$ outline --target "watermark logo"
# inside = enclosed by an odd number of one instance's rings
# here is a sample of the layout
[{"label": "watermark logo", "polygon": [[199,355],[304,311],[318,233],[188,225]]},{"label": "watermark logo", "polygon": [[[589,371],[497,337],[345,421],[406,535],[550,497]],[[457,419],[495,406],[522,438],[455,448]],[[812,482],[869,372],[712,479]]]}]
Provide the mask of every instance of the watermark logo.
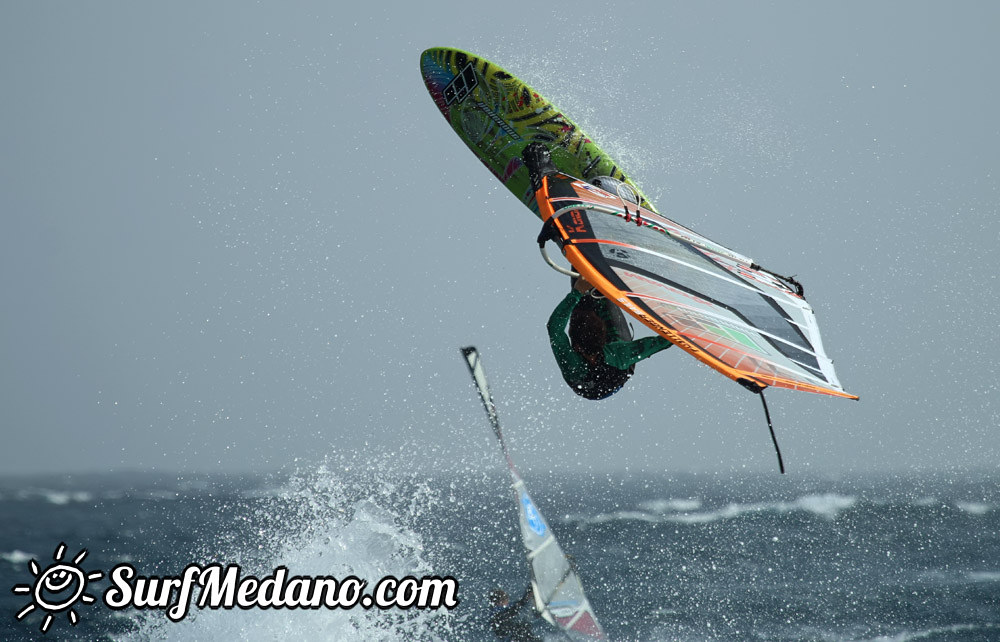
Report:
[{"label": "watermark logo", "polygon": [[77,603],[93,604],[97,599],[86,592],[88,582],[101,579],[104,574],[100,571],[87,573],[80,566],[87,555],[87,550],[82,550],[68,563],[63,560],[66,550],[66,543],[61,543],[56,549],[53,555],[54,562],[42,571],[35,559],[30,560],[29,569],[35,580],[33,584],[18,584],[11,589],[14,594],[30,595],[32,600],[17,613],[16,619],[21,620],[37,609],[45,613],[40,629],[43,633],[47,633],[56,615],[66,612],[70,623],[75,626],[79,621],[79,616],[73,608]]},{"label": "watermark logo", "polygon": [[[293,576],[285,566],[278,566],[271,575],[261,578],[243,573],[239,565],[189,564],[179,576],[141,576],[131,564],[121,562],[106,575],[111,584],[102,594],[103,605],[113,610],[134,609],[164,611],[169,620],[176,623],[186,618],[192,606],[201,609],[351,609],[357,607],[364,609],[454,609],[458,604],[458,581],[453,577],[425,576],[421,578],[384,576],[369,588],[369,583],[357,577]],[[73,608],[77,603],[94,604],[98,599],[86,592],[88,582],[103,579],[102,571],[86,572],[80,566],[88,552],[84,549],[70,562],[63,561],[67,545],[59,544],[53,556],[55,562],[43,570],[33,558],[28,567],[35,580],[33,584],[17,584],[12,589],[12,593],[31,596],[31,601],[17,613],[16,620],[22,620],[38,609],[45,613],[40,631],[47,633],[57,615],[65,612],[74,627],[81,619]]]}]

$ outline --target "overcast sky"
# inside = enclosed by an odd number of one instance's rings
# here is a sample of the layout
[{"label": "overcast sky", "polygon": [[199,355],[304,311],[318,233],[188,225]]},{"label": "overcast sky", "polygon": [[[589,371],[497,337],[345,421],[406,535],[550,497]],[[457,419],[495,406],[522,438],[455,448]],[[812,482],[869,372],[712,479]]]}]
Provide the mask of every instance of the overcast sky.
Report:
[{"label": "overcast sky", "polygon": [[676,349],[643,362],[624,391],[601,403],[577,398],[562,381],[548,345],[544,322],[569,286],[537,254],[538,222],[467,150],[434,107],[419,74],[419,53],[431,46],[455,46],[480,54],[525,79],[618,158],[664,214],[804,284],[842,383],[860,402],[773,389],[768,398],[790,474],[993,467],[1000,457],[998,278],[1000,132],[996,3],[596,3],[560,10],[410,3],[257,3],[7,2],[0,5],[0,73],[2,77],[0,391],[0,472],[273,470],[334,452],[397,453],[432,468],[473,467],[499,456],[457,348],[480,346],[515,458],[528,470],[770,471],[777,469],[758,398]]}]

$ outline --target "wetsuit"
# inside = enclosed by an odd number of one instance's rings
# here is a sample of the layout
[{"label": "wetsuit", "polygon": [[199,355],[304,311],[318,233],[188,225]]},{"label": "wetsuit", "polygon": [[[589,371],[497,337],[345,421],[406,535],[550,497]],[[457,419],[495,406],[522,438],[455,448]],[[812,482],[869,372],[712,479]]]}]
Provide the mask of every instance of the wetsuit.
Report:
[{"label": "wetsuit", "polygon": [[606,398],[621,388],[633,372],[634,364],[669,347],[673,344],[660,336],[651,336],[633,340],[627,335],[623,335],[624,321],[616,323],[613,314],[620,311],[605,299],[592,300],[595,310],[605,323],[606,341],[603,350],[603,362],[593,365],[572,348],[566,327],[574,310],[587,295],[573,288],[551,314],[547,327],[552,349],[565,381],[580,395],[590,399]]},{"label": "wetsuit", "polygon": [[531,593],[529,589],[516,603],[506,606],[498,606],[494,607],[490,617],[491,628],[496,636],[506,642],[542,642],[542,638],[536,635],[532,629],[530,624],[520,617],[520,610],[528,604],[531,598]]}]

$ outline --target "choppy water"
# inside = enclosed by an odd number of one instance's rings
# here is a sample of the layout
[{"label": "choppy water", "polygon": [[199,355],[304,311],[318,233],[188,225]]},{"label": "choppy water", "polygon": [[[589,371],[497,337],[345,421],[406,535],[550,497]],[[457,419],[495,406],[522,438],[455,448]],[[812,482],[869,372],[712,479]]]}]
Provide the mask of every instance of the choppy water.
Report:
[{"label": "choppy water", "polygon": [[[355,461],[282,477],[188,477],[141,475],[0,479],[0,627],[1,639],[487,640],[485,594],[497,584],[517,593],[527,585],[507,479],[498,471],[429,479]],[[837,480],[769,476],[628,476],[544,477],[524,473],[533,497],[578,565],[596,613],[613,640],[917,641],[1000,641],[1000,478],[996,474],[853,478]],[[459,579],[461,604],[454,610],[193,610],[185,620],[174,624],[159,610],[111,610],[99,599],[110,583],[104,578],[86,586],[97,602],[74,606],[80,623],[71,627],[67,612],[56,613],[48,633],[42,634],[39,608],[20,622],[14,616],[33,598],[10,591],[15,585],[32,583],[31,558],[44,570],[62,541],[69,559],[85,548],[82,570],[107,570],[129,561],[141,575],[179,575],[189,563],[235,563],[264,577],[281,564],[297,575],[355,576],[372,581],[387,575],[449,575]]]}]

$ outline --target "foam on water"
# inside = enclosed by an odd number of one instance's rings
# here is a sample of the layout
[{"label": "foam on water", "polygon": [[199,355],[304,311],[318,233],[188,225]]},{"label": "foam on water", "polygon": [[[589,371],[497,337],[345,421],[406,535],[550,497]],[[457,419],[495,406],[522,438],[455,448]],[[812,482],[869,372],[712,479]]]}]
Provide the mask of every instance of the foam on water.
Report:
[{"label": "foam on water", "polygon": [[640,508],[653,512],[659,513],[674,512],[689,512],[697,510],[701,507],[702,502],[698,499],[672,499],[668,500],[652,500],[640,503]]},{"label": "foam on water", "polygon": [[823,494],[819,495],[806,495],[790,502],[770,502],[743,504],[733,503],[716,510],[697,513],[691,513],[673,516],[669,520],[685,523],[692,523],[709,522],[739,517],[748,514],[768,512],[786,513],[796,511],[804,511],[828,519],[835,519],[841,511],[850,509],[857,502],[857,498],[833,494]]},{"label": "foam on water", "polygon": [[972,572],[968,574],[968,580],[976,582],[1000,582],[1000,571],[986,571],[984,572]]},{"label": "foam on water", "polygon": [[27,488],[18,490],[3,497],[3,499],[21,501],[34,501],[41,500],[57,505],[64,505],[72,503],[88,503],[94,501],[95,497],[92,493],[81,491],[57,490],[45,488]]},{"label": "foam on water", "polygon": [[988,503],[978,502],[957,502],[956,505],[959,509],[973,515],[983,515],[994,509],[994,507]]},{"label": "foam on water", "polygon": [[959,624],[945,627],[937,627],[920,631],[907,631],[891,636],[882,636],[858,642],[909,642],[921,640],[939,640],[950,639],[949,635],[967,633],[976,634],[980,633],[984,635],[983,639],[993,639],[992,634],[998,633],[998,628],[990,625],[966,624]]},{"label": "foam on water", "polygon": [[787,513],[795,511],[802,511],[828,519],[835,519],[841,512],[849,510],[857,504],[858,498],[832,493],[804,495],[792,501],[763,502],[753,503],[732,503],[711,510],[699,510],[702,506],[702,502],[696,499],[647,501],[640,505],[640,510],[624,510],[587,517],[575,517],[583,525],[592,525],[621,520],[645,521],[657,523],[664,522],[673,522],[693,524],[706,523],[737,518],[747,515],[763,513]]},{"label": "foam on water", "polygon": [[38,556],[16,549],[12,551],[0,553],[0,559],[3,559],[14,565],[19,567],[26,563],[30,560],[38,557]]}]

